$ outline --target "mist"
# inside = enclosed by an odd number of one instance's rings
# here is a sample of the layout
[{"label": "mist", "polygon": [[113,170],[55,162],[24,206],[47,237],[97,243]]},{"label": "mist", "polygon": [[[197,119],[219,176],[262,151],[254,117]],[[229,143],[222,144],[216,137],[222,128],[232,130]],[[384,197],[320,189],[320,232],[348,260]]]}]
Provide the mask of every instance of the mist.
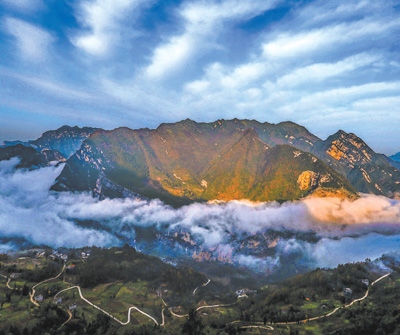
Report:
[{"label": "mist", "polygon": [[[159,200],[123,199],[109,199],[99,200],[88,193],[48,192],[64,165],[48,167],[30,171],[14,169],[19,159],[15,158],[0,162],[0,252],[6,252],[18,247],[17,239],[39,245],[44,244],[52,247],[117,246],[136,241],[136,229],[150,227],[163,236],[176,232],[189,235],[197,250],[205,250],[211,253],[229,257],[234,264],[269,271],[282,266],[282,257],[293,254],[301,255],[301,260],[311,266],[333,267],[337,264],[379,257],[384,253],[398,250],[400,245],[400,201],[378,196],[364,195],[354,201],[332,198],[308,198],[301,201],[283,203],[252,203],[248,201],[217,202],[202,204],[196,203],[176,209],[164,204]],[[262,240],[270,236],[276,236],[271,256],[241,249],[236,245],[251,238]],[[93,221],[100,224],[93,229],[81,224],[86,221]],[[315,237],[310,241],[303,234],[310,234]]]},{"label": "mist", "polygon": [[[63,246],[68,247],[78,247],[88,245],[94,245],[105,246],[119,243],[118,239],[109,233],[78,227],[64,216],[65,206],[56,196],[47,192],[64,166],[54,167],[47,167],[31,171],[16,170],[12,169],[20,162],[17,158],[13,158],[9,161],[0,162],[0,237],[22,239],[38,245],[43,244],[53,247]],[[3,244],[0,248],[6,248],[7,244]]]}]

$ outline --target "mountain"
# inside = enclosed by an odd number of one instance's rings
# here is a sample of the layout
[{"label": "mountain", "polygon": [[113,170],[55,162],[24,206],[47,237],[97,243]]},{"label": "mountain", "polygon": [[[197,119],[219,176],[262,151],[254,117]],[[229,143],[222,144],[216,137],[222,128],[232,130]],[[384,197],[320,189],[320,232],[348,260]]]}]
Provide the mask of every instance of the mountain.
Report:
[{"label": "mountain", "polygon": [[18,145],[2,147],[0,149],[0,161],[4,160],[8,160],[13,157],[20,157],[20,163],[15,167],[20,168],[28,168],[41,167],[48,166],[52,162],[56,161],[58,162],[62,162],[66,160],[64,156],[60,152],[56,150],[51,150],[45,149],[41,152],[36,151],[33,147],[26,146],[22,144],[16,144]]},{"label": "mountain", "polygon": [[397,162],[400,162],[400,152],[396,153],[395,155],[389,156],[390,159]]},{"label": "mountain", "polygon": [[345,132],[341,130],[330,136],[324,141],[317,142],[311,152],[321,159],[336,171],[346,177],[357,191],[365,193],[369,193],[391,197],[400,193],[400,171],[390,164],[384,155],[375,153],[365,142],[354,134]]},{"label": "mountain", "polygon": [[80,128],[76,126],[72,127],[68,126],[63,126],[58,129],[45,132],[42,136],[35,140],[28,142],[41,150],[48,149],[53,150],[57,150],[63,154],[67,158],[74,154],[80,147],[83,141],[91,135],[94,131],[99,130],[98,128],[86,127]]},{"label": "mountain", "polygon": [[83,141],[91,135],[94,131],[99,130],[98,128],[86,127],[81,128],[76,126],[72,127],[65,125],[56,130],[51,130],[44,133],[37,139],[26,142],[18,141],[4,141],[4,147],[13,146],[20,144],[30,147],[34,147],[39,152],[46,150],[56,150],[60,152],[63,156],[67,158],[74,154],[80,147]]},{"label": "mountain", "polygon": [[27,146],[32,146],[27,142],[25,142],[18,140],[14,141],[4,141],[2,146],[0,146],[1,147],[15,146],[19,144]]},{"label": "mountain", "polygon": [[394,167],[399,170],[400,170],[400,162],[395,161],[389,158],[390,157],[385,157],[388,162]]},{"label": "mountain", "polygon": [[112,131],[97,131],[84,141],[80,149],[68,160],[64,169],[52,189],[60,191],[91,191],[101,196],[120,196],[124,194],[137,194],[149,198],[159,198],[170,204],[179,205],[195,201],[246,199],[254,201],[281,201],[298,199],[310,194],[346,196],[351,197],[355,196],[356,192],[347,180],[312,154],[289,145],[296,143],[300,147],[310,149],[320,140],[302,127],[291,123],[284,123],[276,125],[254,121],[234,119],[229,121],[221,120],[210,123],[198,123],[188,120],[170,124],[162,124],[155,130],[144,129],[134,130],[127,128],[118,128]]}]

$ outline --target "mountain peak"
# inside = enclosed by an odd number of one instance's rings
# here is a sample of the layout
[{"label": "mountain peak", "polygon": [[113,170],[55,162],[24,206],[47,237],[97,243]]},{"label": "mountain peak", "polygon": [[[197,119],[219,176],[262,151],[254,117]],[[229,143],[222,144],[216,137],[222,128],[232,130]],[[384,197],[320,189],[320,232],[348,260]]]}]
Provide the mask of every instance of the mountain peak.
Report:
[{"label": "mountain peak", "polygon": [[344,131],[340,129],[341,130],[339,130],[335,133],[332,135],[331,136],[335,138],[344,137],[348,135],[349,134]]}]

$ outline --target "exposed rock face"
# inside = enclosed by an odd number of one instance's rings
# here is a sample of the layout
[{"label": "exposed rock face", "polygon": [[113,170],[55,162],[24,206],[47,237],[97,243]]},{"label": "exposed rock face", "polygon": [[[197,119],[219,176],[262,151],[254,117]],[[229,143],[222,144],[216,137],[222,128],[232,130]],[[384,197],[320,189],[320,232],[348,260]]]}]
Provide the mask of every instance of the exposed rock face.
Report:
[{"label": "exposed rock face", "polygon": [[300,190],[304,191],[313,188],[315,188],[318,184],[320,177],[319,173],[316,173],[312,171],[305,171],[300,174],[300,175],[297,182],[298,182]]},{"label": "exposed rock face", "polygon": [[[281,201],[297,199],[309,195],[317,188],[300,189],[297,183],[299,175],[304,171],[315,171],[318,175],[318,186],[336,189],[347,189],[351,194],[356,193],[346,179],[342,177],[313,155],[288,145],[277,145],[273,147],[261,139],[260,131],[272,126],[258,123],[254,121],[219,121],[212,123],[198,123],[188,120],[174,124],[163,124],[155,130],[119,128],[113,131],[102,131],[94,133],[69,160],[53,189],[58,190],[66,190],[93,191],[97,194],[104,193],[99,181],[106,180],[114,185],[113,189],[119,189],[115,185],[148,198],[160,198],[170,204],[179,205],[193,201],[246,199],[254,201],[262,201],[277,200]],[[316,140],[312,136],[290,124],[289,130],[297,129],[307,141]],[[273,135],[263,131],[264,139],[278,138],[275,126]],[[255,125],[260,129],[245,128],[247,123]],[[331,178],[323,179],[328,174]]]},{"label": "exposed rock face", "polygon": [[392,197],[400,193],[400,171],[390,164],[386,156],[374,152],[367,144],[354,134],[349,134],[342,131],[340,131],[329,137],[327,140],[316,143],[312,151],[317,156],[323,160],[335,170],[345,176],[359,192],[370,193]]},{"label": "exposed rock face", "polygon": [[49,162],[65,162],[66,160],[65,156],[62,154],[57,150],[56,150],[45,149],[40,152],[47,158],[45,159]]}]

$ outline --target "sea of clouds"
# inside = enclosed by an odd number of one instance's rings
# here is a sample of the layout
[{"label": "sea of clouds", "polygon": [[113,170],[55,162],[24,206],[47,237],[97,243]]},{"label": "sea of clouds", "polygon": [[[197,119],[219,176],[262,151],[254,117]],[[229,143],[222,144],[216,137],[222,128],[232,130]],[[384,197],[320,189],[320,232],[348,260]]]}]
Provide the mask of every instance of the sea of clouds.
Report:
[{"label": "sea of clouds", "polygon": [[[314,233],[318,240],[313,242],[293,237],[279,240],[276,246],[277,254],[270,257],[259,258],[245,253],[235,255],[236,263],[265,269],[279,266],[281,255],[301,254],[317,267],[333,267],[337,264],[379,257],[384,253],[400,250],[400,201],[379,196],[365,195],[354,201],[332,198],[313,198],[281,204],[275,203],[253,203],[246,201],[238,201],[201,204],[197,203],[176,209],[166,205],[158,200],[122,199],[108,199],[100,200],[87,193],[48,192],[64,165],[48,167],[30,171],[14,169],[19,161],[17,157],[10,160],[0,162],[0,253],[18,248],[21,240],[28,244],[47,245],[53,247],[78,247],[93,245],[105,247],[122,245],[126,240],[135,239],[135,227],[152,227],[162,233],[181,231],[188,232],[193,240],[202,248],[231,252],[232,236],[243,236],[260,234],[270,231],[283,232]],[[99,228],[89,228],[76,224],[85,220],[100,222]]]}]

